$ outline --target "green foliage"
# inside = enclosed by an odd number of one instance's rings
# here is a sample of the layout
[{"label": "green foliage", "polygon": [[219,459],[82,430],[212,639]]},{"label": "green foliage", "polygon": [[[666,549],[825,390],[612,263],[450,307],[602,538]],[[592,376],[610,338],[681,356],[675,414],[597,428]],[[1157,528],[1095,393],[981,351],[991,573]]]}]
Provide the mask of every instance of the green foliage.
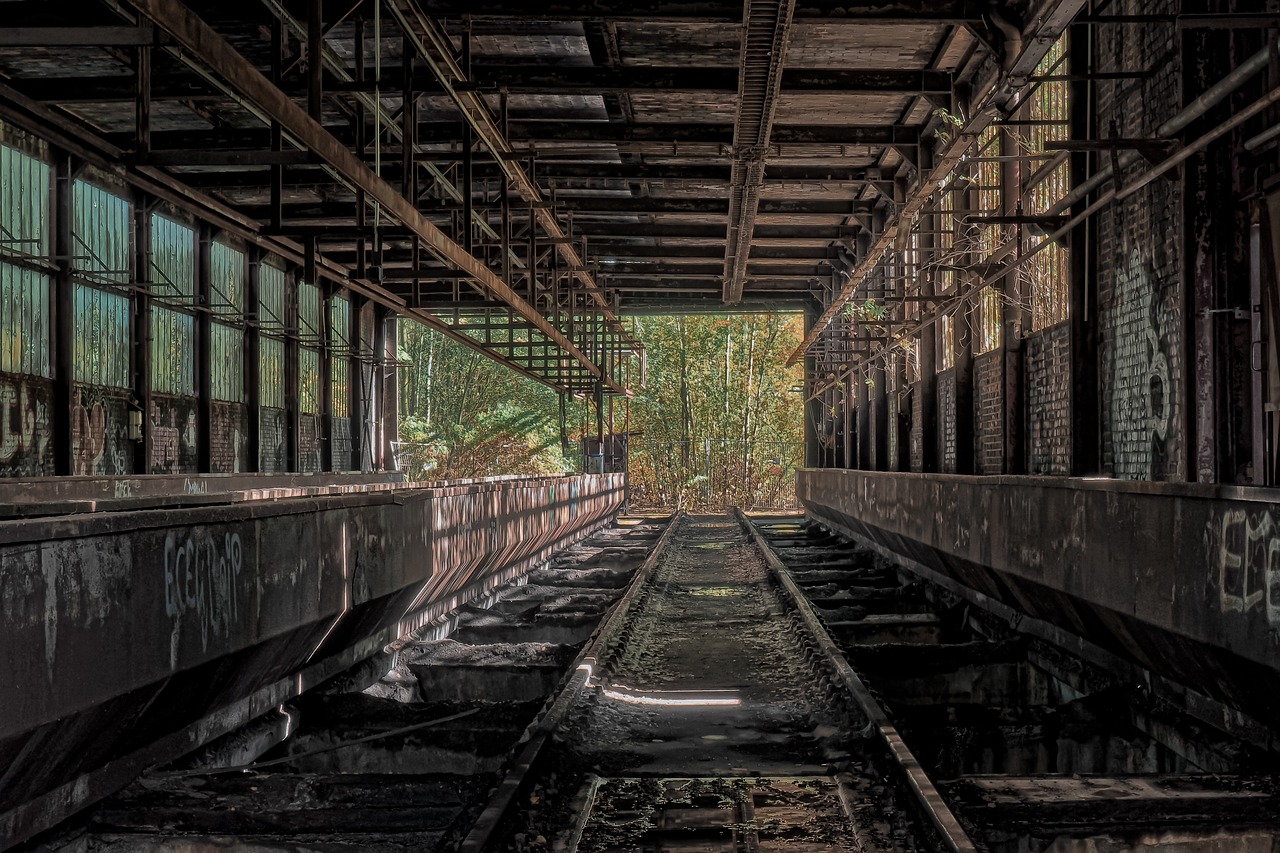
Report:
[{"label": "green foliage", "polygon": [[411,479],[436,480],[511,474],[537,475],[563,473],[572,466],[560,451],[557,396],[554,390],[512,372],[497,363],[420,325],[401,325],[401,463]]},{"label": "green foliage", "polygon": [[887,306],[878,303],[869,297],[864,303],[860,304],[852,302],[846,304],[843,310],[845,316],[864,321],[882,321],[888,318],[889,310]]},{"label": "green foliage", "polygon": [[[802,382],[802,367],[782,368],[786,356],[803,339],[800,315],[758,314],[733,316],[639,317],[635,334],[647,347],[648,380],[629,401],[613,397],[613,432],[631,432],[629,461],[634,505],[645,507],[719,508],[733,503],[750,509],[793,505],[795,469],[802,463],[801,395],[790,391]],[[425,328],[404,325],[401,340],[401,462],[413,479],[432,480],[505,474],[555,474],[581,467],[580,440],[596,434],[596,414],[590,399],[568,400],[563,433],[557,393]],[[609,401],[605,401],[605,430],[609,431]],[[639,363],[631,373],[638,386]]]},{"label": "green foliage", "polygon": [[802,462],[802,397],[789,389],[803,383],[802,367],[783,368],[787,354],[802,340],[802,318],[798,315],[772,313],[728,316],[648,317],[640,319],[638,333],[648,348],[648,382],[631,404],[631,430],[645,433],[633,440],[630,457],[633,500],[639,505],[697,509],[739,505],[745,508],[788,506],[794,499],[794,471]]}]

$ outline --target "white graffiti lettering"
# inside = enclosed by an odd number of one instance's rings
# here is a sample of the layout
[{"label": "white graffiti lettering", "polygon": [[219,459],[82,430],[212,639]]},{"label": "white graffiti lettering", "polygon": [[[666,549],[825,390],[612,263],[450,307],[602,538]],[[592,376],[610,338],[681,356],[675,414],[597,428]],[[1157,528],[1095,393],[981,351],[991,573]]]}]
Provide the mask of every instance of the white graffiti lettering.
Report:
[{"label": "white graffiti lettering", "polygon": [[44,404],[35,393],[31,392],[25,383],[15,385],[5,382],[0,384],[0,463],[8,463],[20,454],[29,454],[38,460],[42,458],[49,441],[49,433]]},{"label": "white graffiti lettering", "polygon": [[1223,612],[1248,612],[1264,603],[1269,624],[1280,625],[1280,529],[1269,510],[1249,512],[1239,508],[1223,512],[1221,519],[1209,522],[1206,538],[1216,556],[1221,605]]},{"label": "white graffiti lettering", "polygon": [[238,616],[238,579],[242,569],[242,543],[238,533],[227,533],[220,536],[197,530],[185,536],[172,531],[166,538],[164,552],[165,613],[172,618],[178,619],[189,615],[198,621],[201,633],[202,649],[207,651],[210,635],[216,638],[228,638]]}]

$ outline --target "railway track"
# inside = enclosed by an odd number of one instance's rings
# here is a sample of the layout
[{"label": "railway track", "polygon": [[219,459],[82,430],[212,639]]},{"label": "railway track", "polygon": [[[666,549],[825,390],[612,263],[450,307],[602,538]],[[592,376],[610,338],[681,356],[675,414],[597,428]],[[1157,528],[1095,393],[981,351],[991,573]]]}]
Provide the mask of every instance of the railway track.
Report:
[{"label": "railway track", "polygon": [[1154,850],[1182,853],[1271,853],[1280,848],[1280,797],[1274,784],[1275,754],[1186,718],[1140,689],[928,584],[863,547],[794,517],[748,519],[741,515],[626,523],[569,549],[540,570],[400,642],[391,659],[351,675],[171,768],[157,769],[41,850],[476,851],[774,851],[890,853],[1112,853]]}]

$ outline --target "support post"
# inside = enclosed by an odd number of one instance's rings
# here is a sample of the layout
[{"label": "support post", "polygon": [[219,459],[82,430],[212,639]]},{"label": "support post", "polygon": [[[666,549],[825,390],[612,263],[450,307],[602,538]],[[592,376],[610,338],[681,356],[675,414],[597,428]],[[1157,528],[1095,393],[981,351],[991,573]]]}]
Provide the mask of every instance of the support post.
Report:
[{"label": "support post", "polygon": [[261,471],[261,393],[260,370],[261,365],[260,346],[261,337],[260,328],[262,319],[260,313],[260,269],[264,259],[264,252],[259,248],[251,246],[248,273],[246,279],[246,316],[250,320],[246,325],[244,356],[244,366],[247,430],[244,469],[249,472]]},{"label": "support post", "polygon": [[[1071,382],[1071,474],[1078,476],[1096,473],[1101,470],[1101,441],[1097,299],[1097,278],[1093,269],[1097,243],[1093,217],[1078,224],[1069,236],[1069,295]],[[1100,132],[1093,109],[1093,83],[1085,79],[1070,82],[1070,103],[1069,125],[1072,139],[1097,139]],[[1069,42],[1070,69],[1092,69],[1091,44],[1093,26],[1083,24],[1072,27]],[[1071,152],[1069,164],[1071,186],[1078,186],[1091,176],[1091,153],[1082,150]],[[1071,208],[1073,217],[1084,211],[1087,201],[1082,199]]]},{"label": "support post", "polygon": [[383,322],[385,329],[385,348],[384,352],[382,428],[384,441],[383,448],[384,470],[397,470],[394,444],[398,441],[399,395],[398,370],[396,361],[398,348],[398,321],[395,315],[388,312]]},{"label": "support post", "polygon": [[[920,377],[915,390],[920,394],[922,471],[936,473],[939,469],[938,458],[939,432],[937,418],[937,336],[935,328],[931,326],[922,330],[919,343],[920,355]],[[922,267],[931,262],[938,224],[938,216],[931,214],[923,217],[924,223],[920,237],[919,262]],[[920,170],[923,175],[929,173],[933,167],[933,150],[926,144],[919,147]],[[928,297],[935,295],[935,282],[932,268],[925,270],[920,280],[921,296]]]},{"label": "support post", "polygon": [[136,138],[135,145],[136,153],[140,155],[148,154],[151,149],[152,75],[151,50],[150,46],[141,46],[137,48],[135,64],[136,90]]},{"label": "support post", "polygon": [[[1003,453],[1004,473],[1021,474],[1027,472],[1025,387],[1026,336],[1030,329],[1026,278],[1015,273],[1008,273],[1002,280],[1002,338],[1004,365],[1003,404],[1004,440]],[[1019,189],[1013,169],[1006,167],[1002,169],[1002,197],[1006,200],[1019,198]],[[1006,134],[1001,134],[1001,156],[1018,156],[1017,144]],[[1023,225],[1014,225],[1019,257],[1023,241]]]},{"label": "support post", "polygon": [[[820,461],[820,450],[817,426],[821,413],[821,399],[808,400],[808,391],[814,387],[816,368],[816,358],[807,352],[804,357],[804,380],[802,386],[804,390],[801,396],[804,411],[803,415],[804,445],[804,467],[809,468],[818,468]],[[804,312],[804,325],[807,337],[821,313],[820,307],[810,302]]]},{"label": "support post", "polygon": [[57,475],[74,474],[74,451],[71,426],[74,401],[74,286],[72,275],[74,250],[72,229],[73,187],[78,164],[70,154],[59,152],[54,159],[54,250],[58,271],[54,281],[53,307],[54,329],[53,351],[54,373],[53,402],[56,415],[52,417],[55,469]]},{"label": "support post", "polygon": [[201,473],[210,473],[212,468],[212,331],[210,272],[211,227],[202,222],[196,224],[197,250],[195,269],[195,295],[198,308],[195,319],[196,340],[195,357],[195,367],[197,402],[197,470]]},{"label": "support post", "polygon": [[[283,223],[283,185],[284,167],[282,163],[270,165],[270,218],[272,226],[277,229],[281,228]],[[286,47],[286,36],[282,23],[278,17],[272,16],[272,32],[271,81],[278,87],[282,85],[283,71],[282,63]],[[270,125],[270,142],[273,153],[283,151],[283,141],[282,128],[279,121],[273,120]]]},{"label": "support post", "polygon": [[139,286],[134,296],[133,327],[133,403],[140,411],[143,426],[140,440],[132,441],[133,459],[132,471],[139,473],[148,473],[152,440],[149,419],[151,408],[151,290],[152,278],[150,261],[151,257],[150,198],[138,191],[134,196],[134,208],[135,252],[134,259],[135,279]]}]

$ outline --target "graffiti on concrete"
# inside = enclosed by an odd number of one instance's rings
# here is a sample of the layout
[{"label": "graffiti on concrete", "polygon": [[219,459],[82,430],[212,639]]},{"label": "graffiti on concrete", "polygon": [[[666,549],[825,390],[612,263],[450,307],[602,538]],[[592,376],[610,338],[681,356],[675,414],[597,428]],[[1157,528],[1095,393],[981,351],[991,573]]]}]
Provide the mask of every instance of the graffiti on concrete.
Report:
[{"label": "graffiti on concrete", "polygon": [[1264,603],[1268,620],[1273,626],[1280,625],[1280,529],[1269,510],[1247,511],[1243,509],[1232,509],[1222,513],[1220,517],[1209,522],[1205,537],[1209,553],[1215,555],[1222,611],[1227,612],[1250,612]]},{"label": "graffiti on concrete", "polygon": [[239,533],[218,534],[197,529],[184,534],[172,530],[166,537],[164,549],[164,581],[166,614],[176,620],[191,618],[198,622],[203,650],[207,651],[211,634],[215,638],[228,638],[238,618],[238,579],[242,571],[242,543]]},{"label": "graffiti on concrete", "polygon": [[1173,389],[1170,360],[1162,341],[1155,276],[1151,265],[1134,249],[1125,265],[1115,272],[1116,308],[1112,325],[1111,388],[1107,390],[1116,474],[1148,480],[1161,471],[1168,456],[1167,443],[1173,418]]},{"label": "graffiti on concrete", "polygon": [[0,467],[7,474],[33,474],[52,473],[45,470],[45,460],[50,441],[50,428],[46,402],[38,389],[23,381],[0,380]]}]

